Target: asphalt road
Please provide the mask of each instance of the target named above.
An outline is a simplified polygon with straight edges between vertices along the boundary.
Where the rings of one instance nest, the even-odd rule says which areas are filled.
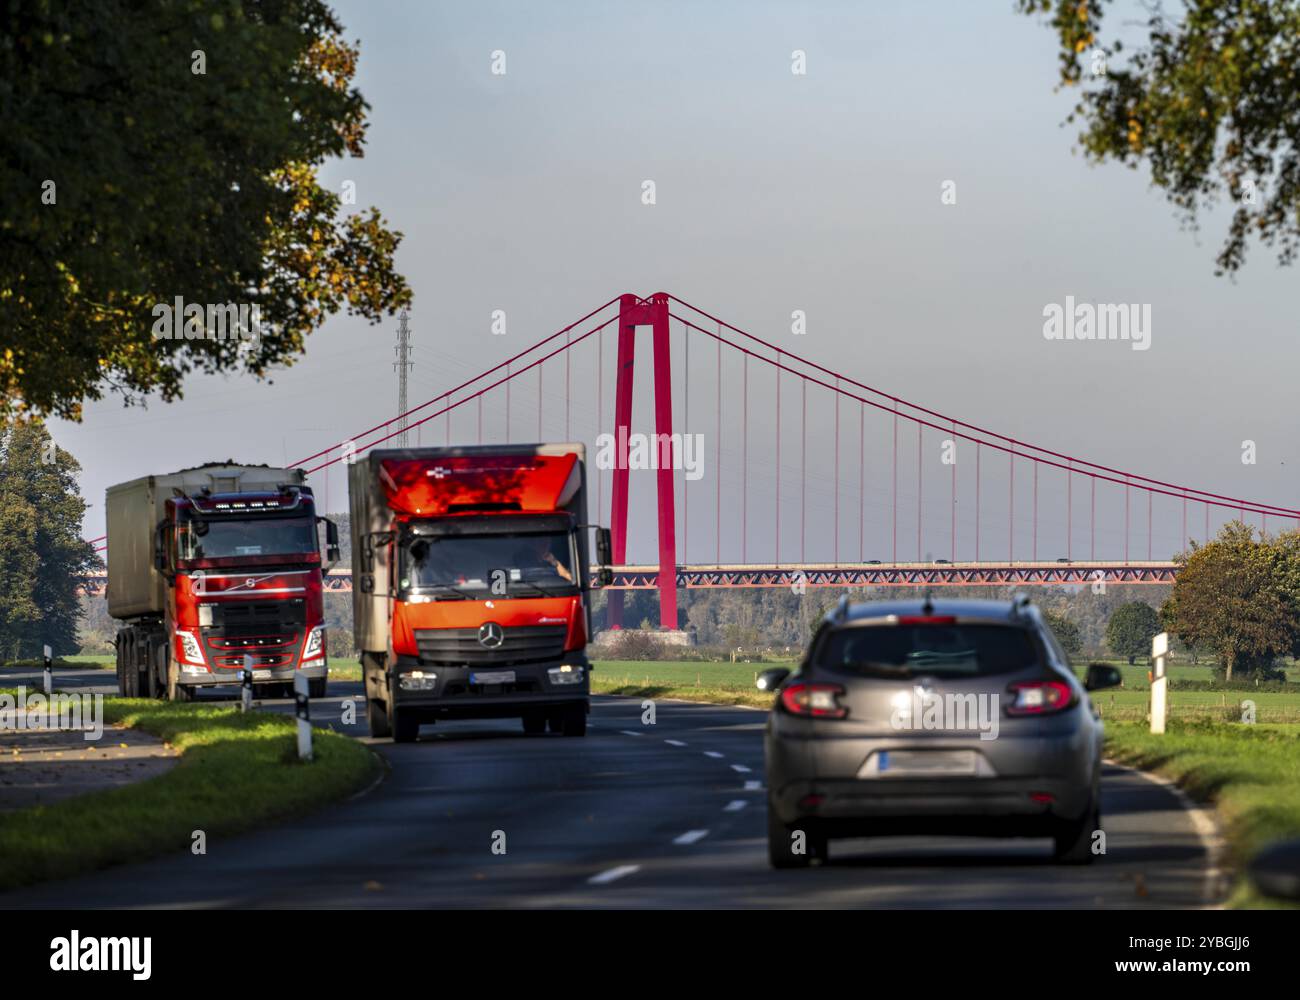
[[[595,700],[587,738],[525,737],[516,719],[426,725],[418,744],[371,743],[392,765],[384,781],[355,798],[295,822],[237,838],[210,840],[205,857],[182,853],[77,879],[0,895],[0,907],[1185,907],[1207,903],[1209,855],[1192,817],[1172,791],[1132,771],[1108,765],[1103,780],[1103,819],[1109,853],[1091,866],[1076,869],[1052,864],[1049,841],[907,838],[832,842],[830,863],[800,871],[776,872],[767,867],[761,736],[765,713],[739,708],[659,701],[655,726],[642,726],[640,701],[602,696]],[[340,718],[346,698],[359,698],[359,683],[332,683],[330,699],[313,703],[313,721],[366,738],[364,724],[343,726]],[[61,672],[58,686],[108,690],[111,673]]]

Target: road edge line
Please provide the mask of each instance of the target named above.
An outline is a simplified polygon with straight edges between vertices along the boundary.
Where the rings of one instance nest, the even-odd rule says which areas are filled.
[[[1103,763],[1137,775],[1170,791],[1186,813],[1206,853],[1207,863],[1202,882],[1202,909],[1223,910],[1229,893],[1223,891],[1223,882],[1231,875],[1222,863],[1227,850],[1227,843],[1213,807],[1196,802],[1174,781],[1162,775],[1106,757]]]

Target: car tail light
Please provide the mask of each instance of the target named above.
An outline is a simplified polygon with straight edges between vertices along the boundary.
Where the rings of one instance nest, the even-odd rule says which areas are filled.
[[[1074,691],[1068,684],[1058,681],[1031,681],[1011,684],[1008,689],[1012,697],[1012,702],[1007,707],[1007,714],[1015,716],[1052,714],[1072,707],[1076,701]]]
[[[847,709],[838,703],[838,696],[844,695],[844,687],[833,684],[815,684],[798,683],[785,687],[781,692],[780,698],[782,706],[792,714],[808,717],[831,718],[845,718],[848,713]]]

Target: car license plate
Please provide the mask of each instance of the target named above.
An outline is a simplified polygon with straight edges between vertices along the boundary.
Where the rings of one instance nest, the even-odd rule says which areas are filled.
[[[975,775],[977,768],[976,753],[972,750],[897,750],[877,752],[877,773],[904,776],[952,776]]]
[[[272,671],[269,669],[254,669],[253,674],[254,679],[270,679],[272,676]]]
[[[511,670],[471,672],[470,677],[470,683],[478,685],[489,685],[514,683],[516,678],[515,671]]]

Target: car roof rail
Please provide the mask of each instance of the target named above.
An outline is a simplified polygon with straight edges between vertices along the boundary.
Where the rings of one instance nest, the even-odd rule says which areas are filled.
[[[1018,592],[1012,597],[1011,617],[1016,618],[1027,617],[1032,601],[1029,595],[1023,592]]]
[[[847,620],[849,607],[849,595],[844,593],[830,613],[829,617],[831,621],[839,624]]]

